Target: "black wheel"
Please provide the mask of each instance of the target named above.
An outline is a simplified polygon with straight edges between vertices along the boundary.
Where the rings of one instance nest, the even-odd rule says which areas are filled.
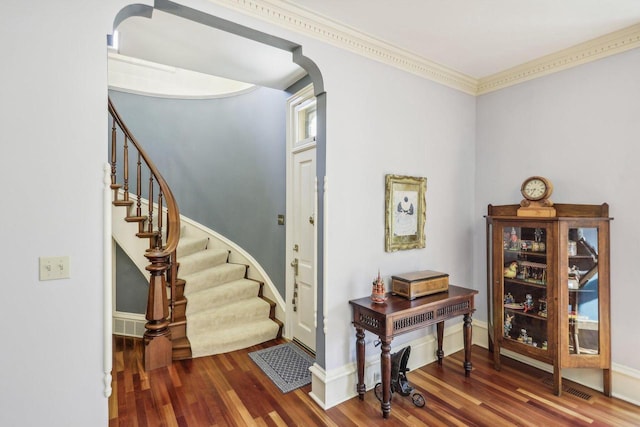
[[[377,383],[374,388],[374,393],[377,399],[381,402],[383,401],[382,384],[383,383]],[[393,394],[392,392],[390,395],[390,401],[392,400]]]
[[[374,388],[374,393],[377,399],[381,402],[382,402],[382,385],[381,383],[377,383]]]
[[[416,407],[424,407],[425,405],[425,400],[423,396],[419,393],[415,393],[411,396],[413,402]]]

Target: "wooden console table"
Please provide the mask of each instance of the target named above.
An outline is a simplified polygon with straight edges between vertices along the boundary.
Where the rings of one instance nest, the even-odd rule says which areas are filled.
[[[479,291],[450,285],[447,291],[411,300],[389,294],[385,304],[374,304],[369,297],[349,301],[353,309],[353,323],[356,329],[356,349],[358,382],[357,389],[361,401],[367,389],[364,383],[365,344],[365,329],[379,336],[381,343],[382,414],[384,418],[388,418],[391,410],[391,357],[390,353],[392,340],[395,336],[435,324],[437,325],[437,351],[438,363],[441,364],[444,353],[442,349],[444,326],[444,321],[461,315],[465,316],[463,329],[465,357],[464,366],[465,376],[469,376],[472,368],[471,357],[471,341],[472,323],[471,316],[474,311],[474,297]]]

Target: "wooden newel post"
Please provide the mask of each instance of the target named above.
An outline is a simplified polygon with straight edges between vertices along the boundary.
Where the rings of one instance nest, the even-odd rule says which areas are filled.
[[[159,251],[152,251],[145,255],[151,263],[146,269],[151,275],[149,284],[148,297],[146,316],[147,322],[145,326],[146,330],[144,337],[145,351],[144,358],[145,370],[147,371],[163,367],[170,366],[172,362],[172,351],[171,332],[169,328],[169,322],[168,318],[169,314],[166,290],[166,272],[170,266],[169,259],[169,255]]]

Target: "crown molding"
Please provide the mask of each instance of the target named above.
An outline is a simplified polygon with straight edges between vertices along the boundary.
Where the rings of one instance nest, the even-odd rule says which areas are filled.
[[[483,78],[472,77],[374,38],[319,15],[280,0],[207,0],[213,3],[260,19],[332,45],[384,63],[472,95],[481,95],[593,61],[632,49],[640,47],[640,23],[597,38]]]
[[[477,94],[479,95],[487,93],[530,80],[541,77],[629,50],[640,47],[640,23],[554,53],[483,78],[479,79]]]
[[[331,20],[288,3],[276,0],[208,0],[211,2],[260,19],[332,45],[381,62],[461,91],[473,95],[477,92],[477,79],[466,75],[374,38]]]

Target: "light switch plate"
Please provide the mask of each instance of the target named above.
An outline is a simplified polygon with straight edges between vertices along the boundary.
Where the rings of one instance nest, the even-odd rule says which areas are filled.
[[[61,279],[70,278],[69,265],[69,256],[59,256],[55,257],[39,257],[39,279],[40,281]]]

